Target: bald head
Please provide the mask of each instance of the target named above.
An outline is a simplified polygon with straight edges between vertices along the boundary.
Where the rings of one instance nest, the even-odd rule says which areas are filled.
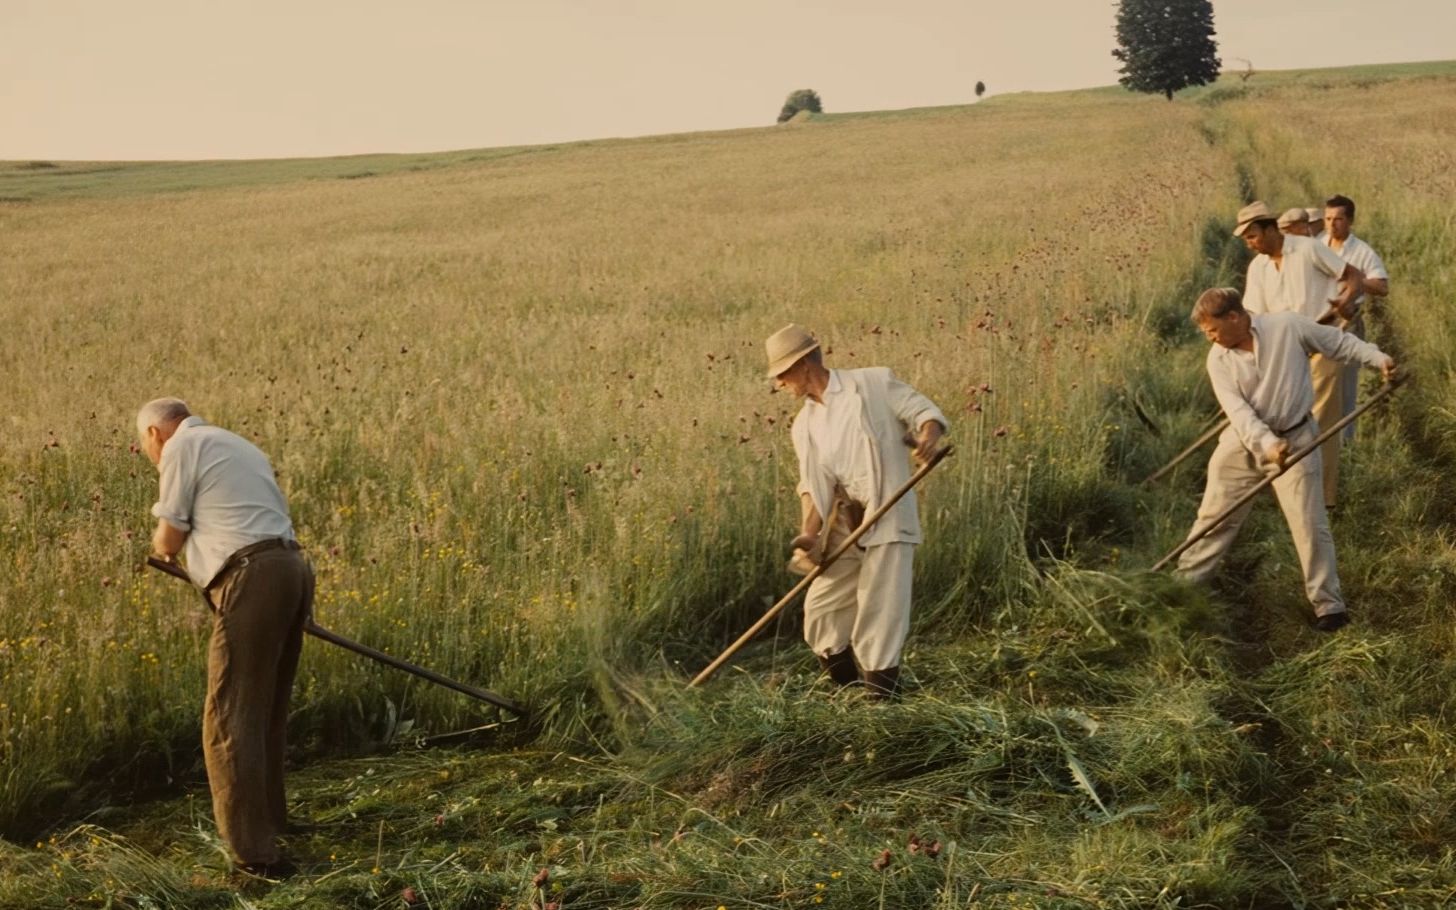
[[[176,398],[160,398],[150,401],[142,406],[137,415],[136,422],[138,435],[144,451],[153,464],[159,464],[162,449],[168,439],[172,436],[180,422],[191,415],[186,403]]]

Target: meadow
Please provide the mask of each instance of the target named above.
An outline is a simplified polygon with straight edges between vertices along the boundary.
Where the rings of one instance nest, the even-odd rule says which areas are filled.
[[[1456,753],[1449,736],[1456,553],[1452,546],[1453,365],[1455,65],[1256,75],[1163,101],[1104,90],[995,98],[966,108],[829,116],[783,127],[510,150],[266,163],[0,165],[0,378],[8,427],[0,451],[0,906],[377,907],[430,907],[1438,907],[1456,894]],[[1151,490],[1138,482],[1195,434],[1213,410],[1187,309],[1201,287],[1240,282],[1245,254],[1228,230],[1247,198],[1307,206],[1338,190],[1360,202],[1356,230],[1386,256],[1395,288],[1373,331],[1417,376],[1389,411],[1362,423],[1335,532],[1356,624],[1333,639],[1309,632],[1288,533],[1267,507],[1249,526],[1221,585],[1203,592],[1142,571],[1187,531],[1203,480],[1198,459]],[[270,452],[320,579],[318,621],[346,635],[529,704],[533,712],[457,749],[414,749],[413,739],[499,720],[456,696],[310,641],[295,695],[292,849],[306,872],[275,889],[228,880],[206,808],[197,744],[207,618],[194,591],[142,567],[157,479],[131,437],[136,406],[171,393]],[[886,708],[827,691],[790,618],[702,691],[683,683],[793,582],[782,569],[797,513],[787,400],[762,377],[762,338],[790,320],[815,328],[835,365],[890,365],[948,412],[956,454],[927,481],[907,698]],[[1345,144],[1327,139],[1330,109],[1358,135]],[[911,832],[944,848],[907,850]]]

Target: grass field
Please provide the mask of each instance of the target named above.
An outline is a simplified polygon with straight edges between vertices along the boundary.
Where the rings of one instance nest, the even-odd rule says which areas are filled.
[[[0,855],[0,906],[341,907],[434,907],[1376,907],[1441,906],[1456,893],[1451,602],[1456,589],[1453,370],[1455,64],[1255,75],[1166,101],[1105,90],[996,98],[974,107],[827,117],[785,127],[524,149],[289,162],[1,165],[0,376],[9,428],[0,444]],[[1252,521],[1221,585],[1208,593],[1141,572],[1187,531],[1203,478],[1196,462],[1151,491],[1136,484],[1194,434],[1213,408],[1186,310],[1201,287],[1240,280],[1245,255],[1228,226],[1246,197],[1307,206],[1338,190],[1360,202],[1357,230],[1385,254],[1394,289],[1374,335],[1416,372],[1393,409],[1362,424],[1335,533],[1356,624],[1333,639],[1309,632],[1291,546],[1274,509]],[[206,617],[185,585],[141,570],[156,474],[130,444],[135,407],[171,393],[270,452],[320,576],[319,620],[336,631],[531,704],[532,722],[502,726],[484,748],[414,750],[411,739],[493,720],[459,698],[309,642],[295,697],[294,851],[306,874],[275,888],[230,883],[207,808],[197,749]],[[791,319],[815,327],[840,365],[888,364],[945,408],[958,453],[927,482],[907,699],[882,708],[826,692],[790,620],[702,692],[682,684],[792,581],[781,569],[797,515],[787,402],[762,379],[762,338]],[[1330,109],[1357,134],[1343,145],[1327,139]],[[911,831],[944,845],[937,857],[904,849]],[[545,865],[554,882],[538,896],[530,878]]]

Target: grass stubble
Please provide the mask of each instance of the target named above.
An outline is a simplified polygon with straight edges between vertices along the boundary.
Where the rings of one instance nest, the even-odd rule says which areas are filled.
[[[1453,894],[1448,606],[1456,579],[1449,522],[1452,254],[1449,73],[1393,79],[1360,74],[1199,93],[1176,105],[1093,91],[767,130],[561,147],[545,155],[461,156],[363,180],[286,180],[159,194],[157,172],[115,171],[97,187],[0,205],[3,384],[7,392],[0,611],[0,906],[466,906],[471,907],[861,907],[1438,906]],[[1202,477],[1190,466],[1153,492],[1133,486],[1208,416],[1201,343],[1180,323],[1194,290],[1233,279],[1243,263],[1223,224],[1245,195],[1307,205],[1337,188],[1361,203],[1359,230],[1387,256],[1396,288],[1373,331],[1419,375],[1390,412],[1363,424],[1335,534],[1358,626],[1330,640],[1306,631],[1292,549],[1273,509],[1261,510],[1211,595],[1138,572],[1185,532]],[[296,694],[293,850],[306,874],[276,888],[226,879],[195,752],[206,623],[193,593],[139,570],[155,476],[129,445],[135,404],[174,392],[270,451],[321,577],[320,621],[379,647],[532,703],[538,713],[487,750],[369,750],[489,720],[455,697],[311,645]],[[889,364],[948,410],[959,453],[928,482],[908,699],[886,708],[824,690],[788,623],[702,692],[681,683],[779,592],[795,471],[785,429],[794,408],[760,378],[760,338],[791,318],[816,328],[839,365]],[[1339,150],[1311,140],[1328,105],[1358,99],[1366,140]],[[1134,399],[1162,430],[1155,438],[1131,411]]]

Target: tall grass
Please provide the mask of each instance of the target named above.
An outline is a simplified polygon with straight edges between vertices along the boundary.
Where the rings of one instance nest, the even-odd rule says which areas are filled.
[[[949,412],[960,454],[927,485],[922,628],[960,628],[1018,593],[1027,573],[1027,515],[1098,486],[1108,439],[1124,416],[1107,390],[1147,347],[1141,327],[1186,273],[1200,213],[1232,202],[1216,156],[1190,129],[1198,111],[1116,101],[1067,104],[1057,119],[964,113],[578,147],[375,179],[104,199],[58,199],[0,208],[10,254],[0,288],[6,334],[0,364],[6,399],[3,616],[4,825],[12,829],[51,797],[71,791],[94,761],[182,753],[195,727],[202,652],[195,594],[139,570],[156,476],[129,447],[132,409],[155,394],[180,394],[207,418],[249,436],[271,454],[320,577],[321,622],[407,658],[486,684],[530,704],[548,735],[573,740],[596,730],[615,672],[698,665],[784,586],[784,541],[797,515],[786,426],[796,408],[761,377],[761,338],[792,319],[812,325],[839,366],[889,364]],[[439,729],[471,722],[472,706],[311,644],[298,691],[299,734],[335,743],[382,735],[392,716]],[[1035,526],[1031,533],[1062,545],[1062,529]],[[1140,231],[1102,230],[1109,213]]]
[[[387,176],[157,195],[129,191],[124,169],[102,198],[54,198],[0,206],[0,227],[19,267],[0,271],[0,368],[11,431],[0,445],[7,494],[0,517],[0,820],[8,832],[192,770],[206,618],[191,591],[140,570],[156,476],[129,447],[132,408],[156,394],[175,393],[271,452],[320,576],[319,619],[339,631],[530,703],[542,746],[606,749],[613,761],[541,753],[404,758],[301,775],[308,815],[326,829],[304,843],[323,870],[275,899],[300,905],[393,906],[405,884],[428,893],[428,906],[531,906],[530,875],[549,863],[566,907],[831,906],[1432,906],[1452,888],[1447,737],[1451,539],[1451,242],[1448,81],[1350,83],[1287,83],[1191,105],[1093,91],[881,117],[830,117],[797,128],[595,144]],[[1395,289],[1377,339],[1418,371],[1392,416],[1364,420],[1335,534],[1357,625],[1333,640],[1313,640],[1284,529],[1268,508],[1256,515],[1212,595],[1137,572],[1187,531],[1202,479],[1192,466],[1152,492],[1132,486],[1197,431],[1212,407],[1185,312],[1193,293],[1243,270],[1226,223],[1244,196],[1302,205],[1340,189],[1361,202],[1361,231],[1388,257]],[[787,424],[796,409],[761,378],[761,338],[792,318],[818,329],[836,365],[888,364],[944,407],[958,451],[927,483],[906,703],[880,711],[823,690],[790,622],[704,692],[681,683],[786,586],[784,542],[797,516]],[[310,644],[296,700],[300,756],[368,745],[410,724],[432,732],[481,721],[472,705]],[[125,839],[83,828],[37,850],[0,850],[0,899],[58,906],[107,882],[181,906],[218,900],[214,884],[124,860]],[[1311,138],[1331,106],[1359,102],[1368,145],[1326,149]],[[166,817],[156,841],[188,862],[212,850],[205,822]],[[903,850],[910,829],[948,845],[938,860]]]

